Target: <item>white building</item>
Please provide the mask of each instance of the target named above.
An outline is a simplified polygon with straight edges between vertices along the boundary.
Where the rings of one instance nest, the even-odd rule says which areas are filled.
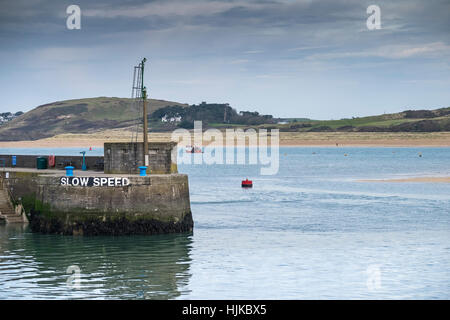
[[[168,118],[167,119],[167,115],[164,115],[161,119],[161,121],[166,123],[169,122],[181,122],[182,117],[178,115],[174,117]]]

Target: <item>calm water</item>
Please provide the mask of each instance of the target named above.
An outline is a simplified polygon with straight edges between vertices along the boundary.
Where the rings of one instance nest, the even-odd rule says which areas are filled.
[[[195,223],[194,234],[162,236],[100,237],[73,237],[33,234],[23,227],[0,227],[0,298],[64,299],[69,298],[108,299],[341,299],[423,299],[450,299],[450,184],[400,183],[378,183],[358,182],[357,179],[377,179],[416,176],[437,176],[450,175],[450,148],[280,148],[280,172],[274,176],[259,176],[259,166],[180,165],[178,171],[189,174],[192,210]],[[31,154],[78,154],[79,149],[53,150],[4,150],[0,153]],[[81,271],[80,289],[67,287],[67,267],[77,265]],[[247,177],[254,180],[254,189],[242,190],[239,181]],[[96,149],[95,154],[102,154],[103,149]]]

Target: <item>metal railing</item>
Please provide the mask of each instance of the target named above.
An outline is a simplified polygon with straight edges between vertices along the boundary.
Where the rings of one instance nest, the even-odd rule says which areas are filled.
[[[0,176],[0,190],[3,189],[4,177],[6,175],[5,171],[6,163],[6,159],[2,158],[0,158],[0,169],[1,167]]]
[[[10,178],[6,175],[10,174],[6,171],[6,159],[2,158],[0,158],[0,190],[6,189],[4,190],[6,190],[11,202],[14,203],[15,203],[15,198],[6,180]]]

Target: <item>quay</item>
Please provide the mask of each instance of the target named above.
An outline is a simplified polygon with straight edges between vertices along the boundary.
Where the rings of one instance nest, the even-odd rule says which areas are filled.
[[[17,222],[28,221],[32,232],[71,235],[117,235],[174,233],[191,232],[194,224],[190,207],[188,179],[187,175],[177,173],[173,149],[177,146],[172,142],[165,143],[149,143],[149,170],[146,176],[139,176],[139,166],[143,165],[142,152],[144,143],[105,143],[104,157],[85,157],[85,170],[79,170],[83,167],[79,156],[56,156],[53,168],[38,169],[37,158],[47,158],[42,156],[0,155],[6,165],[1,168],[0,214],[6,222]],[[72,177],[67,177],[64,168],[58,168],[58,163],[63,160],[75,167]]]
[[[32,232],[71,235],[118,235],[192,232],[194,224],[190,207],[188,180],[187,175],[178,174],[176,163],[177,146],[175,142],[148,142],[147,90],[144,84],[145,57],[139,65],[134,67],[132,98],[135,110],[142,106],[143,142],[137,141],[140,120],[136,122],[136,129],[130,142],[123,143],[104,143],[104,157],[86,157],[86,151],[80,151],[81,156],[62,156],[0,155],[0,223],[29,222]]]

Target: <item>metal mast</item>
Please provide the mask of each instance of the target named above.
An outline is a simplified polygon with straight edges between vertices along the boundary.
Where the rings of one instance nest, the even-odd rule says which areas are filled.
[[[142,122],[138,120],[141,118],[138,116],[136,123],[136,129],[132,136],[132,140],[135,144],[135,164],[137,167],[137,143],[139,132],[140,123],[144,124],[143,125],[143,140],[144,146],[143,151],[143,162],[146,167],[149,163],[148,158],[148,124],[147,97],[147,91],[144,85],[144,81],[143,77],[146,58],[144,58],[139,65],[134,67],[133,83],[132,92],[132,96],[134,109],[138,112],[142,114]],[[140,108],[142,105],[142,113],[141,113]]]
[[[146,58],[144,58],[141,63],[142,71],[142,80],[141,85],[142,89],[143,109],[143,132],[144,154],[144,165],[148,167],[149,163],[148,158],[149,151],[148,153],[148,131],[147,100],[147,93],[146,88],[143,84],[144,67],[145,61],[146,63]]]

